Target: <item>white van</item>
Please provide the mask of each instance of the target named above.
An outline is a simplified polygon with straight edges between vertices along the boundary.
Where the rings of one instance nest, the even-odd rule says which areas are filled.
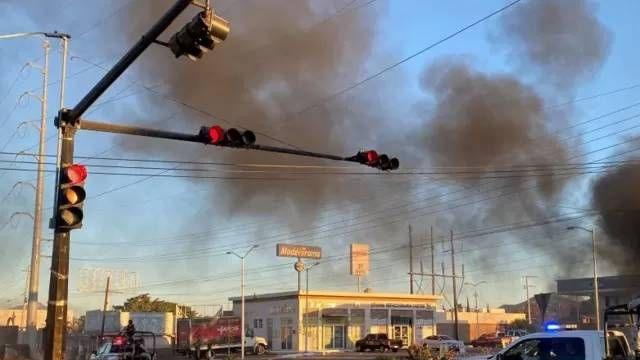
[[[529,334],[514,341],[511,345],[488,358],[494,360],[602,360],[605,356],[604,335],[603,331],[587,330],[577,330],[573,331],[554,331]],[[633,354],[624,334],[618,331],[608,331],[608,338],[610,354],[613,359],[628,359]]]

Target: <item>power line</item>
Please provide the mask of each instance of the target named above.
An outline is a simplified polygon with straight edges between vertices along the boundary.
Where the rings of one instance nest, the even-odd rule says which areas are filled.
[[[291,115],[296,116],[329,103],[343,94],[352,90],[366,83],[399,66],[428,51],[468,30],[519,3],[522,0],[516,0],[499,9],[492,12],[461,28],[439,40],[400,60],[384,68],[373,74],[366,77],[347,87],[335,92],[316,103],[312,104]]]

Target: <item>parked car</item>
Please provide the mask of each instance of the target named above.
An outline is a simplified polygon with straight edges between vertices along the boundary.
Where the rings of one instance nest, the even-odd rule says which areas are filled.
[[[509,329],[511,330],[507,330],[506,335],[515,339],[525,336],[528,334],[527,330],[521,329]]]
[[[423,343],[423,347],[428,348],[433,351],[434,349],[439,351],[442,346],[447,346],[449,350],[454,350],[455,352],[464,353],[465,351],[465,347],[463,342],[452,338],[446,335],[432,335],[424,339]]]
[[[510,343],[509,339],[504,336],[504,333],[486,333],[488,334],[483,334],[474,340],[470,344],[474,347],[488,347],[495,348],[499,347],[501,348]]]
[[[381,351],[385,351],[390,350],[396,352],[403,346],[402,340],[389,339],[386,333],[378,333],[376,334],[368,334],[363,338],[355,342],[355,346],[358,351],[363,352],[367,350],[373,351],[377,350]]]

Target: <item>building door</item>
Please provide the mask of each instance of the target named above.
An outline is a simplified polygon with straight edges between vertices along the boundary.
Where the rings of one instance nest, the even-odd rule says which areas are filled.
[[[281,350],[291,350],[293,347],[293,320],[289,318],[282,318],[280,320],[280,324]]]
[[[403,346],[407,346],[411,345],[412,336],[411,331],[411,326],[409,325],[394,325],[393,328],[393,338],[396,340],[402,340]]]
[[[267,335],[266,334],[267,339],[266,339],[268,344],[270,348],[273,348],[273,319],[269,318],[267,320],[267,327],[266,331]]]
[[[342,349],[346,348],[346,326],[341,324],[325,324],[323,330],[323,335],[324,339],[325,349]]]

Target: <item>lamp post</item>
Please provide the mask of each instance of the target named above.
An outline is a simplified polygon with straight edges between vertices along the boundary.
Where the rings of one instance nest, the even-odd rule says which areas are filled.
[[[242,256],[233,251],[228,251],[227,254],[229,255],[233,255],[241,259],[241,359],[244,359],[245,355],[245,332],[244,328],[245,324],[245,300],[244,293],[245,267],[245,259],[249,254],[253,250],[259,246],[257,245],[252,245]]]
[[[305,270],[306,281],[305,302],[305,309],[303,319],[304,323],[305,341],[305,354],[308,350],[308,306],[309,284],[309,270],[314,267],[320,264],[320,262],[316,262],[308,266]]]
[[[476,317],[476,336],[478,336],[480,332],[479,331],[479,316],[478,301],[478,297],[477,286],[488,283],[485,281],[481,281],[474,283],[470,282],[466,282],[463,284],[471,286],[474,288],[475,307]]]
[[[595,230],[595,226],[590,229],[579,226],[569,226],[566,230],[582,230],[591,233],[592,247],[593,271],[593,286],[595,309],[596,324],[597,330],[600,330],[600,319],[599,296],[597,268],[596,243]]]

